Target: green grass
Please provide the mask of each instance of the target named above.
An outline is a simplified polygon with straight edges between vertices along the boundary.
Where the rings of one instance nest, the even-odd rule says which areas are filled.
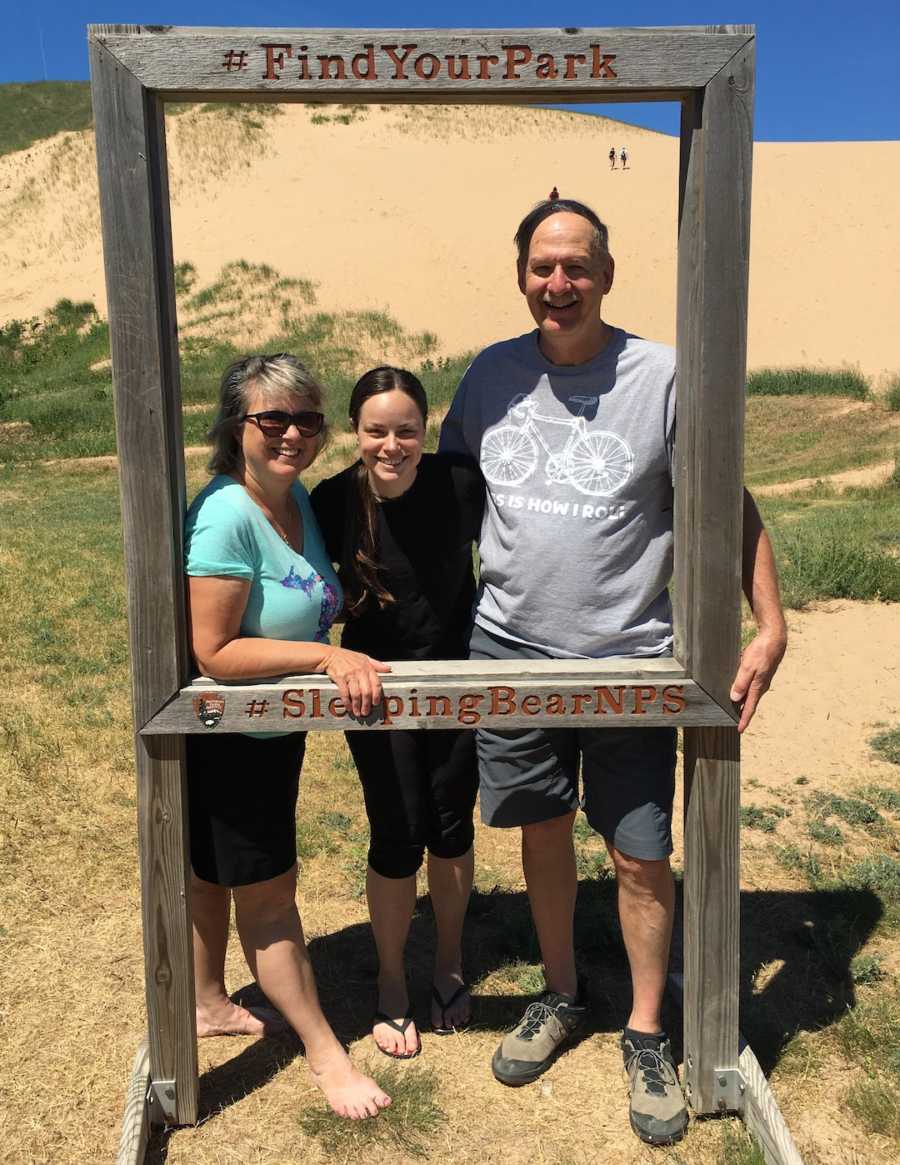
[[[813,820],[807,823],[807,833],[811,839],[828,846],[837,846],[843,842],[843,834],[838,826],[826,823],[820,820]]]
[[[844,1104],[868,1132],[900,1142],[900,1102],[897,1085],[880,1079],[865,1078],[854,1083],[845,1095]]]
[[[900,557],[893,553],[900,528],[900,488],[890,479],[884,486],[849,490],[839,496],[825,490],[818,494],[760,498],[760,507],[775,546],[784,602],[790,608],[803,608],[815,599],[840,598],[900,602]]]
[[[900,765],[900,727],[898,727],[878,734],[870,739],[870,746],[877,755],[890,763]],[[893,794],[891,808],[900,808],[900,794]]]
[[[314,310],[315,292],[311,281],[281,278],[271,267],[239,261],[227,265],[212,284],[197,289],[195,269],[188,263],[178,264],[175,275],[184,330],[181,342],[182,399],[185,405],[207,407],[188,412],[183,419],[185,445],[202,445],[214,412],[221,372],[242,353],[229,341],[191,333],[201,313],[224,316],[260,301],[282,300],[282,331],[264,344],[264,351],[286,350],[298,354],[327,386],[326,411],[332,426],[346,430],[349,398],[358,373],[373,361],[372,354],[388,348],[404,352],[408,364],[419,373],[435,411],[447,406],[470,357],[431,360],[438,339],[430,333],[408,333],[386,313],[372,310],[340,314]],[[0,444],[0,463],[96,456],[115,452],[114,424],[108,323],[99,317],[93,304],[61,300],[40,320],[13,320],[0,330],[0,363],[8,372],[0,386]]]
[[[819,477],[887,460],[897,452],[900,436],[895,414],[891,413],[882,399],[860,402],[825,396],[754,396],[748,398],[746,413],[746,479],[751,488],[758,485]]]
[[[849,1010],[832,1029],[832,1035],[839,1050],[848,1061],[858,1064],[870,1072],[885,1072],[895,1078],[895,1086],[900,1085],[900,996],[896,990],[867,997]]]
[[[762,1149],[740,1122],[736,1121],[722,1123],[721,1143],[715,1159],[717,1165],[765,1165],[765,1159]]]
[[[866,801],[856,798],[818,791],[807,797],[806,805],[809,812],[821,821],[825,821],[830,817],[837,817],[852,826],[870,826],[882,823],[883,819],[878,811]]]
[[[859,787],[856,791],[858,795],[877,807],[895,814],[900,813],[900,794],[897,790],[881,786],[869,784]]]
[[[0,85],[0,156],[27,148],[35,142],[65,131],[80,131],[92,126],[90,87],[87,82],[55,82],[8,83]]]
[[[885,400],[888,408],[892,411],[900,411],[900,374],[895,374],[889,381],[885,395]]]
[[[880,958],[876,955],[861,955],[852,959],[850,967],[850,973],[853,983],[857,985],[869,985],[881,982],[887,977],[882,967]]]
[[[749,372],[747,380],[747,393],[752,396],[780,396],[795,395],[836,396],[864,400],[869,396],[868,383],[860,373],[851,369],[815,369],[798,367],[789,369],[762,368]]]
[[[745,805],[740,807],[740,822],[743,827],[755,829],[767,833],[775,832],[778,820],[790,815],[789,811],[780,807],[761,807],[753,805]]]
[[[380,1062],[374,1072],[379,1084],[391,1097],[392,1103],[375,1118],[364,1120],[349,1120],[339,1117],[324,1107],[316,1107],[302,1114],[299,1119],[300,1128],[305,1135],[316,1139],[327,1156],[347,1161],[365,1151],[375,1149],[386,1159],[404,1154],[421,1158],[429,1156],[433,1134],[447,1118],[437,1102],[441,1082],[431,1068],[418,1066],[404,1067]]]

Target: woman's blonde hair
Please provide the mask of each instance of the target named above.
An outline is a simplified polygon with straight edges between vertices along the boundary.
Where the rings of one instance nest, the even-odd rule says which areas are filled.
[[[311,403],[315,410],[323,411],[323,389],[313,374],[298,358],[288,353],[247,355],[231,364],[225,371],[221,381],[218,413],[206,437],[213,447],[207,468],[214,474],[228,474],[240,466],[241,456],[238,429],[254,395],[258,395],[275,403],[294,398]],[[328,426],[324,425],[318,438],[317,453],[325,446]]]

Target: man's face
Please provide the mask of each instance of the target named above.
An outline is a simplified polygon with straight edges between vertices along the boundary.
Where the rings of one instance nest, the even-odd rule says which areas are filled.
[[[586,219],[574,213],[560,212],[544,220],[533,233],[526,264],[519,271],[519,285],[540,332],[540,344],[545,355],[555,363],[569,364],[582,363],[592,358],[603,346],[606,332],[600,316],[601,301],[612,285],[614,267],[612,257],[595,249],[595,230]]]

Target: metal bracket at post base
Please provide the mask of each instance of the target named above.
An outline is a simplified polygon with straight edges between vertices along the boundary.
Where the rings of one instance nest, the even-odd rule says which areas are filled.
[[[147,1099],[151,1126],[156,1127],[172,1126],[177,1124],[177,1093],[175,1080],[152,1080],[150,1086]]]
[[[741,1071],[735,1068],[716,1069],[713,1074],[713,1100],[716,1110],[720,1113],[735,1113],[743,1116],[746,1106],[746,1095],[747,1083]],[[687,1066],[685,1092],[688,1103],[691,1104],[692,1090],[690,1076],[693,1065],[689,1056]]]

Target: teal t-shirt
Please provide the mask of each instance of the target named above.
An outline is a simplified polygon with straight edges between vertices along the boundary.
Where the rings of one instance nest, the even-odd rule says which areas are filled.
[[[304,487],[297,481],[291,488],[303,518],[304,542],[302,555],[287,545],[243,487],[225,475],[218,475],[196,496],[187,513],[185,527],[185,573],[191,576],[228,576],[250,581],[250,592],[239,630],[242,636],[298,641],[327,641],[330,627],[342,606],[343,596]]]

